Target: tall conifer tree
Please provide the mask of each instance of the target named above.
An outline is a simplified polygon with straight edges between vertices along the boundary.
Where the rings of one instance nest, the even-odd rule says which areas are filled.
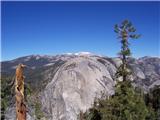
[[[114,30],[117,34],[118,35],[118,39],[120,39],[121,43],[121,50],[119,54],[122,61],[122,63],[118,69],[117,70],[116,76],[118,77],[122,77],[123,81],[122,82],[118,82],[116,86],[115,87],[115,94],[108,99],[107,98],[104,100],[99,100],[98,103],[98,107],[97,104],[94,104],[94,107],[89,110],[91,111],[85,113],[85,120],[137,120],[146,120],[147,117],[152,119],[151,120],[155,120],[153,119],[155,118],[149,117],[148,112],[147,106],[146,106],[142,96],[141,95],[141,94],[136,92],[134,87],[132,86],[130,81],[129,76],[131,72],[129,69],[128,61],[127,60],[130,55],[131,57],[131,53],[129,47],[129,39],[136,39],[140,37],[140,35],[136,34],[135,35],[136,30],[133,26],[132,23],[127,20],[125,20],[120,24],[116,24]],[[99,118],[97,119],[96,117],[98,116]]]
[[[122,77],[124,82],[125,80],[126,82],[127,76],[127,75],[131,74],[130,73],[128,69],[128,66],[127,59],[130,55],[131,57],[131,52],[129,46],[129,39],[137,39],[141,36],[140,35],[135,33],[136,31],[135,27],[134,27],[130,21],[126,20],[125,20],[120,24],[116,24],[114,28],[114,30],[117,34],[119,40],[120,38],[121,46],[121,50],[119,54],[119,55],[122,61],[122,63],[118,69],[116,76],[118,77]]]

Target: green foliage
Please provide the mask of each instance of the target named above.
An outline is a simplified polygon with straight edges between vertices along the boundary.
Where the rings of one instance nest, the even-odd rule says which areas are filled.
[[[115,95],[114,95],[108,99],[98,101],[98,105],[94,104],[94,106],[85,117],[86,118],[88,118],[85,120],[136,120],[134,119],[141,120],[145,120],[147,117],[149,112],[141,94],[135,92],[135,91],[130,82],[126,81],[125,82],[121,82],[117,84],[115,92]],[[100,116],[99,119],[92,119],[96,116]]]
[[[151,119],[152,120],[154,118],[160,118],[160,85],[156,86],[149,91],[149,93],[145,95],[145,99],[146,105],[147,105],[149,110],[150,110],[150,114],[148,115],[148,119],[146,120],[150,120]]]
[[[127,66],[126,69],[123,69],[123,65],[121,64],[118,69],[118,70],[115,75],[116,77],[117,78],[118,78],[125,75],[126,76],[131,74],[131,73],[130,69],[127,68],[130,68],[126,65]]]
[[[6,76],[2,76],[1,79],[1,119],[4,119],[4,113],[10,102],[11,96],[12,94],[11,93],[12,87],[9,85],[12,79],[12,77],[5,75]]]
[[[5,74],[3,74],[1,78],[1,119],[5,119],[5,116],[4,115],[7,108],[8,106],[9,108],[9,104],[10,106],[12,102],[15,98],[14,97],[15,93],[14,82],[15,78],[13,76]],[[30,96],[32,92],[32,90],[30,86],[30,85],[25,83],[25,94]],[[28,100],[26,98],[24,99]],[[24,96],[26,97],[28,96]]]
[[[122,59],[122,63],[117,70],[116,77],[116,78],[121,77],[123,78],[123,82],[118,82],[115,88],[115,94],[108,99],[100,100],[94,104],[93,108],[92,108],[87,112],[84,115],[84,119],[87,120],[155,120],[159,117],[158,110],[160,113],[160,94],[160,88],[157,89],[152,91],[146,98],[146,102],[145,104],[144,97],[144,93],[141,91],[136,90],[131,84],[130,79],[129,81],[128,77],[131,73],[129,66],[127,62],[127,58],[131,55],[131,52],[129,48],[129,41],[128,43],[129,38],[134,39],[136,39],[140,37],[140,35],[135,34],[136,29],[133,27],[132,23],[127,20],[124,20],[120,25],[116,24],[114,28],[114,31],[118,34],[118,38],[120,38],[122,46],[121,45],[121,50],[119,54],[121,59]],[[147,101],[149,106],[146,106]],[[158,97],[153,98],[154,95]],[[155,110],[157,111],[155,115]],[[148,101],[152,101],[150,102],[152,103],[148,102]]]
[[[115,96],[112,98],[114,99],[118,102],[117,107],[118,105],[120,116],[118,118],[122,119],[131,120],[137,119],[140,120],[145,120],[146,116],[148,112],[147,108],[143,99],[139,93],[136,93],[130,82],[126,81],[118,83],[116,87]]]
[[[25,84],[25,95],[30,96],[33,90],[32,89],[30,85],[29,84]]]
[[[123,56],[122,55],[130,56],[131,54],[130,49],[128,49],[120,51],[121,52],[117,55]]]
[[[125,20],[120,24],[119,25],[117,24],[115,25],[114,30],[118,36],[119,39],[121,39],[121,50],[119,54],[122,60],[122,64],[118,69],[117,74],[119,75],[116,77],[120,77],[122,76],[124,81],[126,80],[127,76],[128,74],[129,76],[129,72],[127,72],[128,67],[127,64],[127,56],[128,58],[131,54],[131,52],[129,48],[129,41],[127,41],[131,38],[132,39],[137,39],[141,36],[139,34],[135,34],[136,30],[130,21],[126,20]]]
[[[44,115],[42,111],[41,110],[41,104],[38,100],[35,104],[35,114],[38,120],[39,120],[44,117]]]

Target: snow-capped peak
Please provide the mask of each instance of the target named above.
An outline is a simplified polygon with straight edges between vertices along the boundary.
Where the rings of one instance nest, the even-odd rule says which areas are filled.
[[[81,56],[85,56],[94,55],[92,53],[88,52],[78,52],[76,53],[65,53],[65,55],[70,55]]]
[[[63,55],[70,55],[81,56],[88,55],[86,56],[90,55],[94,55],[90,52],[79,52],[75,53],[66,53]]]
[[[73,54],[79,56],[84,55],[94,55],[92,53],[88,52],[80,52]]]

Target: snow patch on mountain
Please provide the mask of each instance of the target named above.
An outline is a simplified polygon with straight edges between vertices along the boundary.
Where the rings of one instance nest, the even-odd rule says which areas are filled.
[[[92,53],[88,52],[80,52],[73,54],[79,56],[83,56],[88,55],[86,56],[90,55],[94,55]]]
[[[95,55],[93,53],[89,52],[77,52],[75,53],[64,53],[64,55],[69,55],[70,56],[71,55],[80,56],[93,55]]]

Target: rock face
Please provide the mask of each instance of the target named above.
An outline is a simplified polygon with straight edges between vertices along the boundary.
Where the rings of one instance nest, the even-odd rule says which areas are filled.
[[[95,99],[98,98],[103,98],[102,94],[106,96],[106,97],[114,94],[114,87],[116,83],[114,76],[116,72],[117,68],[121,63],[121,60],[118,58],[111,58],[89,54],[90,53],[80,54],[67,54],[55,56],[29,56],[17,59],[12,61],[2,62],[2,74],[11,74],[14,70],[14,66],[19,62],[23,63],[29,66],[29,68],[26,72],[26,83],[30,84],[31,86],[36,92],[27,98],[33,98],[32,102],[38,100],[41,105],[41,110],[44,114],[43,119],[54,120],[77,120],[79,115],[80,111],[84,112],[92,106]],[[160,58],[146,57],[138,59],[130,58],[129,59],[130,66],[133,72],[130,79],[133,81],[133,85],[137,86],[141,88],[146,92],[148,92],[150,88],[154,87],[156,85],[160,85]],[[10,111],[14,109],[12,104],[6,111],[5,115],[7,120],[12,120],[8,118],[16,118]],[[28,114],[29,120],[36,119],[36,114],[33,107]],[[28,101],[28,103],[29,109],[31,105]]]
[[[110,74],[110,71],[101,63],[93,59],[85,57],[77,57],[67,62],[63,65],[60,68],[57,72],[52,80],[46,87],[44,91],[41,96],[41,101],[43,106],[43,110],[46,110],[46,113],[52,115],[49,119],[55,120],[58,118],[62,120],[76,120],[78,115],[80,111],[85,112],[89,107],[90,109],[91,105],[94,101],[94,97],[100,98],[102,93],[101,92],[105,93],[105,95],[112,95],[114,92],[114,84],[115,84]],[[113,69],[113,73],[116,70],[114,66],[112,66],[114,70]]]
[[[156,85],[160,85],[160,58],[152,57],[144,57],[142,58],[137,59],[139,60],[132,59],[128,62],[130,62],[131,69],[132,67],[133,74],[132,74],[135,85],[140,87],[141,88],[146,92],[148,92],[150,88],[152,88]]]

